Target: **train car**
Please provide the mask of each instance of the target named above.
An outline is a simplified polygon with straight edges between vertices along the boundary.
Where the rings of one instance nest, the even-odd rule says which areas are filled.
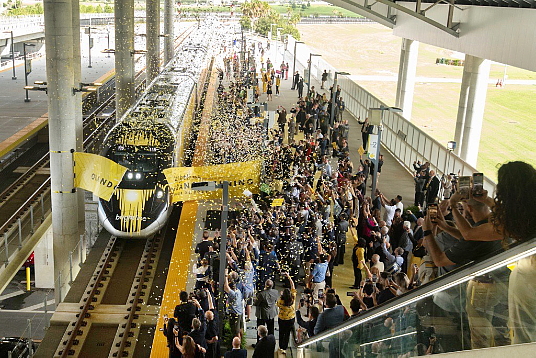
[[[118,237],[145,238],[154,236],[165,224],[172,210],[171,197],[163,169],[182,165],[182,160],[199,95],[198,82],[202,74],[206,72],[211,59],[221,47],[214,45],[221,41],[225,29],[220,25],[215,24],[215,20],[207,20],[186,39],[177,50],[177,55],[147,88],[135,105],[131,107],[107,135],[100,154],[128,168],[122,180],[109,201],[100,199],[98,212],[100,220],[107,231]]]

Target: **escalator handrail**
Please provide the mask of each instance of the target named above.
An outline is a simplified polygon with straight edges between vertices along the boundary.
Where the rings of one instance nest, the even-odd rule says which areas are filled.
[[[298,345],[298,348],[304,348],[316,342],[326,339],[343,331],[347,330],[371,320],[382,316],[397,309],[401,308],[437,293],[453,287],[469,280],[476,276],[482,275],[495,269],[517,261],[522,258],[527,256],[536,254],[536,237],[529,240],[511,245],[507,250],[494,254],[481,261],[475,261],[437,278],[402,295],[364,312],[356,317],[350,319],[335,327],[311,337]]]

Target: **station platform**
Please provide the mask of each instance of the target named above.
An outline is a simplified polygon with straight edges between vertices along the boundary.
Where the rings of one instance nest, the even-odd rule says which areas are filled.
[[[12,79],[13,70],[11,66],[6,66],[0,73],[0,85],[3,89],[0,99],[0,123],[0,159],[18,147],[45,127],[48,119],[47,113],[48,109],[47,94],[42,91],[29,91],[30,102],[25,102],[25,92],[24,63],[16,64],[16,80]],[[93,62],[92,68],[88,68],[86,62],[82,66],[82,82],[99,82],[103,81],[113,74],[114,58],[100,53],[100,49],[96,48],[92,51]],[[46,59],[43,46],[41,51],[42,55],[32,60],[32,71],[28,76],[28,84],[32,85],[35,81],[46,81]]]

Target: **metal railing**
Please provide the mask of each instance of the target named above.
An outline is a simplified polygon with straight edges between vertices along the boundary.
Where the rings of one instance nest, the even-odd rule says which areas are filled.
[[[428,161],[439,176],[451,173],[462,175],[471,175],[479,170],[467,163],[457,155],[436,140],[413,123],[404,118],[401,114],[383,110],[383,121],[382,144],[408,171],[413,172],[413,164],[414,160]],[[346,110],[356,118],[366,118],[370,108],[388,107],[389,106],[360,86],[348,76],[338,76],[338,83],[341,88],[341,95],[345,102]],[[329,88],[333,83],[333,79],[336,69],[320,57],[313,55],[311,63],[311,78],[319,82],[323,71],[327,70],[329,74],[325,92],[329,94]],[[314,51],[303,44],[299,44],[297,48],[296,61],[296,69],[303,73],[308,66],[309,54]],[[484,187],[490,194],[494,192],[496,184],[485,175]],[[292,52],[296,40],[289,35],[286,55],[294,56]]]

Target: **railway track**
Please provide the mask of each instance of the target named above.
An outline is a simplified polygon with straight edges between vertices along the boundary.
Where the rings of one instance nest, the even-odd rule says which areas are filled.
[[[159,261],[163,245],[162,237],[155,237],[145,240],[129,240],[112,237],[107,246],[79,304],[79,310],[76,314],[76,319],[70,323],[62,338],[55,357],[83,357],[96,354],[95,347],[100,347],[105,355],[100,354],[96,356],[123,357],[132,355],[142,322],[153,321],[151,312],[140,312],[151,290],[156,266]],[[102,328],[113,334],[102,335]]]

